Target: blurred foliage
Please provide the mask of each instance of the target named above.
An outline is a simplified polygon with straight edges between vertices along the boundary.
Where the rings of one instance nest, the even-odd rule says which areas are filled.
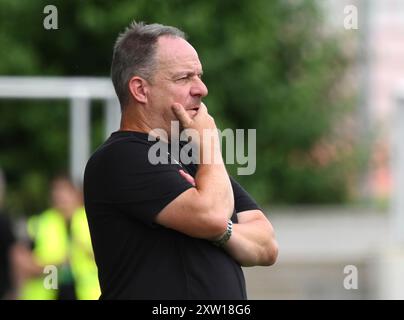
[[[262,203],[318,203],[347,201],[349,195],[347,181],[355,172],[355,160],[350,152],[340,152],[324,161],[322,146],[335,145],[334,124],[344,119],[352,103],[338,90],[350,60],[342,54],[342,44],[337,35],[323,33],[322,15],[314,0],[249,0],[194,1],[176,0],[128,0],[112,1],[90,0],[55,0],[51,3],[58,8],[58,30],[45,30],[43,26],[45,0],[26,1],[0,0],[0,75],[108,76],[113,45],[118,34],[133,20],[173,25],[183,29],[198,52],[204,68],[204,79],[210,92],[205,101],[221,128],[257,128],[257,170],[254,176],[238,176],[241,183]],[[47,180],[55,173],[68,167],[68,104],[57,101],[0,101],[0,164],[5,170],[9,183],[8,203],[14,211],[28,213],[41,209],[47,204]],[[93,114],[93,149],[102,142],[102,112],[96,110]],[[234,174],[237,166],[230,166],[230,171]],[[348,151],[356,148],[347,146]]]

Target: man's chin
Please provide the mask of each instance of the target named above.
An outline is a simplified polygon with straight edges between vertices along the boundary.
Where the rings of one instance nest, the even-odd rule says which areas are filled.
[[[190,110],[185,111],[187,112],[187,113],[190,117],[192,119],[196,116],[197,112],[197,110],[192,109]]]

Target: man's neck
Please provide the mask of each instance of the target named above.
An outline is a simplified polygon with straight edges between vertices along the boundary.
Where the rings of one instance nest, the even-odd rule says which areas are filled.
[[[143,115],[138,112],[134,111],[137,109],[131,108],[133,110],[129,111],[125,111],[122,113],[120,125],[120,131],[134,131],[148,133],[152,130],[151,129],[144,119]]]
[[[160,137],[158,139],[168,143],[170,139],[170,132],[166,132],[166,135],[160,135],[158,131],[153,129],[153,125],[148,121],[146,121],[145,117],[141,113],[134,111],[127,111],[122,114],[120,127],[119,131],[132,131],[145,133],[155,137]],[[156,128],[161,129],[161,126],[157,126]]]

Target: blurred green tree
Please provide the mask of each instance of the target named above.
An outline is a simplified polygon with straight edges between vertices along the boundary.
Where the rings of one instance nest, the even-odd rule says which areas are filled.
[[[227,0],[217,1],[195,0],[136,0],[107,1],[95,0],[55,0],[52,4],[58,8],[58,30],[45,30],[43,26],[45,0],[27,1],[1,0],[0,5],[0,75],[108,76],[113,45],[117,35],[133,20],[174,25],[184,30],[199,53],[204,69],[204,79],[210,92],[205,101],[221,128],[255,128],[257,132],[257,170],[254,176],[238,176],[242,183],[262,203],[315,203],[344,202],[349,195],[347,180],[354,172],[349,143],[343,142],[346,152],[328,153],[331,145],[338,145],[334,138],[333,128],[346,114],[349,101],[339,89],[350,60],[341,51],[342,43],[337,35],[324,32],[323,14],[314,0],[291,1],[281,0]],[[68,166],[68,113],[65,102],[20,102],[0,100],[0,166],[4,167],[9,181],[9,205],[16,211],[30,213],[43,207],[47,198],[47,182],[51,175]],[[94,126],[93,149],[102,142],[102,113],[95,111],[93,117]],[[234,175],[237,166],[228,166]]]

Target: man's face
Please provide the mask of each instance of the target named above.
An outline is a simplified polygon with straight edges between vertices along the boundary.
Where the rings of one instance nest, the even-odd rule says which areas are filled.
[[[194,117],[199,109],[202,98],[208,94],[207,88],[201,79],[202,73],[202,67],[195,49],[185,40],[181,38],[164,36],[159,38],[156,51],[157,69],[154,75],[152,83],[149,88],[149,100],[150,114],[154,119],[154,124],[159,123],[161,128],[169,132],[171,121],[176,119],[171,107],[175,102],[182,104],[190,116]]]

